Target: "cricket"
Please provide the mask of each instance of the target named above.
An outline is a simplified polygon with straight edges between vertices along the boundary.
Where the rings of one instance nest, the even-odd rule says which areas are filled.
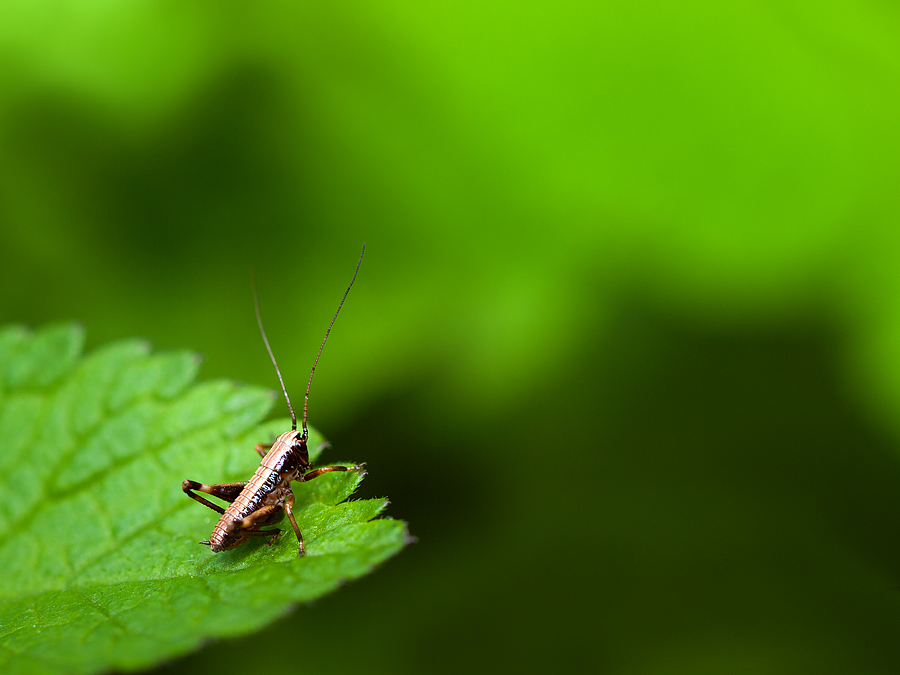
[[[183,481],[182,490],[192,499],[221,514],[208,540],[198,543],[209,546],[214,553],[236,548],[254,537],[270,537],[267,543],[270,547],[282,533],[281,529],[270,527],[283,519],[285,512],[297,537],[299,557],[305,555],[303,538],[293,512],[295,499],[291,486],[292,482],[306,482],[326,473],[336,471],[363,471],[365,463],[350,467],[332,466],[314,468],[308,457],[307,415],[310,386],[321,354],[336,319],[357,277],[365,250],[364,245],[352,279],[327,330],[312,367],[307,386],[303,409],[301,431],[297,432],[297,420],[276,361],[263,326],[255,284],[253,290],[257,322],[265,345],[276,371],[292,421],[292,428],[278,437],[270,447],[258,443],[254,449],[263,458],[250,481],[210,485],[190,480]],[[213,496],[230,503],[225,509],[201,496],[198,492]]]

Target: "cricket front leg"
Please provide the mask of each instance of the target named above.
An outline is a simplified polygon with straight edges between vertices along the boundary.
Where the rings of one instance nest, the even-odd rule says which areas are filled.
[[[307,481],[317,477],[325,473],[335,471],[363,471],[365,476],[364,468],[366,463],[362,463],[358,465],[349,467],[337,466],[328,466],[315,469],[303,475],[303,482]]]
[[[303,538],[293,513],[293,507],[295,499],[292,492],[288,492],[285,497],[284,509],[288,515],[289,520],[295,532],[298,542],[298,556],[303,557],[305,553]]]
[[[246,481],[226,484],[217,484],[209,485],[189,480],[185,480],[182,485],[182,489],[189,497],[223,515],[225,511],[221,506],[215,504],[196,494],[194,490],[220,498],[230,503],[234,501],[247,483]]]

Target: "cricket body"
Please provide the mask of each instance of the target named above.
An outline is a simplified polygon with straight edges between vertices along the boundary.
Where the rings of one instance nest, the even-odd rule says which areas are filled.
[[[189,480],[183,481],[182,489],[189,497],[222,514],[208,541],[199,542],[209,546],[214,553],[235,548],[254,537],[269,536],[268,546],[280,536],[282,529],[263,529],[280,521],[286,513],[298,540],[298,552],[301,557],[305,554],[303,539],[293,512],[295,499],[291,487],[291,482],[305,482],[331,471],[363,471],[364,464],[349,467],[329,466],[314,469],[308,457],[307,414],[309,391],[316,366],[331,329],[357,276],[365,249],[364,245],[353,277],[329,326],[313,365],[307,386],[302,418],[301,431],[297,431],[297,421],[279,370],[263,327],[255,285],[254,296],[257,320],[266,347],[274,366],[286,400],[292,421],[292,429],[280,435],[269,449],[265,444],[258,444],[255,451],[263,457],[251,480],[244,482],[208,485]],[[205,499],[196,492],[212,495],[230,503],[226,509]]]

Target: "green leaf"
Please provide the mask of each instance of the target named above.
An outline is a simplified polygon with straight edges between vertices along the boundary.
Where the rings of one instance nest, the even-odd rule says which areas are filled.
[[[312,600],[365,573],[401,549],[408,538],[403,522],[376,518],[388,503],[382,499],[345,502],[363,477],[357,472],[329,473],[296,488],[296,516],[309,554],[301,559],[290,527],[271,548],[262,538],[218,555],[197,543],[208,538],[218,514],[185,497],[180,486],[184,478],[210,483],[247,480],[259,463],[253,447],[290,428],[285,421],[259,423],[274,404],[271,391],[219,380],[192,385],[200,363],[190,352],[151,354],[147,343],[134,340],[119,341],[80,359],[84,332],[75,325],[56,325],[32,334],[17,326],[0,329],[0,657],[0,673],[85,673],[142,668],[195,648],[208,638],[238,635],[257,630],[299,602]],[[324,439],[310,429],[311,458],[318,456]]]

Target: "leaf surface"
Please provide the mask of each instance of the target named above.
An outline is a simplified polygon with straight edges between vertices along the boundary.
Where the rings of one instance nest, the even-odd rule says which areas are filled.
[[[49,326],[33,334],[18,326],[0,329],[0,644],[0,672],[16,674],[86,673],[143,668],[197,647],[205,639],[251,633],[286,612],[295,603],[312,600],[361,575],[400,550],[408,539],[403,522],[377,518],[388,503],[383,499],[345,502],[363,478],[358,472],[330,473],[295,488],[297,518],[309,553],[300,560],[290,526],[273,546],[267,547],[263,538],[215,555],[197,542],[207,539],[219,515],[185,497],[180,486],[184,478],[210,483],[247,480],[258,465],[255,443],[268,443],[290,426],[288,421],[260,422],[274,404],[271,391],[219,380],[193,384],[200,362],[189,352],[151,354],[148,344],[135,339],[113,343],[81,359],[84,332],[75,324]],[[320,454],[323,438],[310,428],[310,459]]]

